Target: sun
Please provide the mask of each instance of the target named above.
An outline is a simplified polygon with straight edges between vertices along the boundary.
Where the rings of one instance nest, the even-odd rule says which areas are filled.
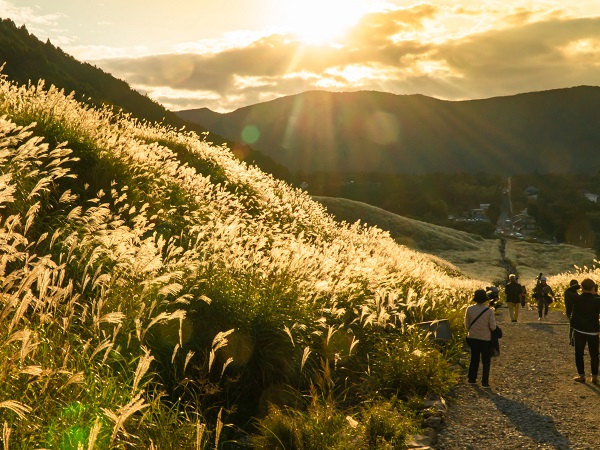
[[[285,0],[278,5],[281,9],[281,28],[293,34],[301,41],[312,44],[324,44],[329,43],[340,37],[362,17],[368,10],[368,0]]]

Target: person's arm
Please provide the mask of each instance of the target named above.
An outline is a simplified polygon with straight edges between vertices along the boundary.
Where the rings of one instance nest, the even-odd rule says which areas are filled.
[[[492,309],[490,309],[491,313],[487,314],[490,316],[489,321],[489,327],[491,331],[494,331],[496,328],[497,327],[495,319],[494,310]]]
[[[573,304],[573,300],[570,294],[566,293],[564,297],[565,309],[566,315],[569,319],[570,320],[572,314]]]

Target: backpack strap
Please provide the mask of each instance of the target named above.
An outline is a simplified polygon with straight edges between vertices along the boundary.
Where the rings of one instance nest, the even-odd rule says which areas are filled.
[[[471,323],[468,328],[467,331],[469,331],[472,326],[486,311],[490,310],[490,308],[486,307]]]

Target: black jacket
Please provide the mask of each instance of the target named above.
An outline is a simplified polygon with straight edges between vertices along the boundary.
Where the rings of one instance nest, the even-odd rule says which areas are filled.
[[[564,300],[566,312],[567,317],[570,319],[573,309],[573,304],[575,300],[579,295],[578,290],[580,286],[571,286],[565,290],[564,295]]]
[[[510,281],[505,287],[506,301],[512,303],[519,303],[521,300],[520,296],[522,291],[522,286],[518,282],[514,281]]]
[[[600,330],[599,322],[600,312],[600,298],[591,293],[584,292],[573,300],[573,308],[570,323],[572,328],[578,331],[589,333],[598,333]]]

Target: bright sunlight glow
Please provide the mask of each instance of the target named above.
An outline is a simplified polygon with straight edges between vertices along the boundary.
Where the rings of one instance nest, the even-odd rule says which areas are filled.
[[[283,8],[282,13],[281,27],[295,35],[298,39],[311,44],[324,44],[329,43],[341,36],[369,10],[368,1],[362,0],[290,0],[282,1],[279,7]]]

